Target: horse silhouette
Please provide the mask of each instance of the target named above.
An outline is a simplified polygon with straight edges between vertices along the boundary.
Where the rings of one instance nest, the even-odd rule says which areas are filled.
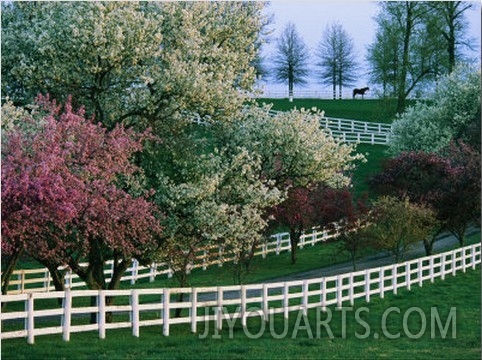
[[[369,90],[369,87],[365,87],[360,89],[356,88],[353,91],[353,97],[354,99],[357,94],[363,95],[362,96],[362,100],[364,97],[365,92]]]

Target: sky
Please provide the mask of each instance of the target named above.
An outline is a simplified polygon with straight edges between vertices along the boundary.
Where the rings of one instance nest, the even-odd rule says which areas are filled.
[[[340,23],[345,30],[354,41],[356,54],[360,60],[359,63],[362,69],[354,87],[363,87],[368,85],[368,78],[364,73],[368,70],[365,64],[367,46],[372,43],[375,35],[376,25],[375,18],[377,14],[379,1],[353,0],[272,0],[264,10],[265,14],[273,14],[274,22],[271,27],[274,31],[269,44],[263,47],[263,54],[269,61],[269,55],[274,52],[276,40],[284,27],[289,22],[293,22],[312,54],[321,38],[326,27],[334,22]],[[477,39],[478,48],[476,52],[470,53],[471,57],[480,56],[481,28],[481,1],[472,1],[475,7],[465,13],[469,24],[469,30],[471,37]],[[302,92],[321,91],[331,95],[330,86],[323,86],[312,80],[306,87],[300,88],[295,87],[294,91]],[[261,82],[266,92],[287,92],[287,85],[275,84],[271,82]]]

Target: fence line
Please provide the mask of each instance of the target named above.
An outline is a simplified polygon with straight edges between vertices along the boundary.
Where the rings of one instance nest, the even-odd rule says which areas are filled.
[[[22,269],[13,271],[7,294],[15,294],[31,292],[47,292],[55,290],[50,272],[47,268],[40,268],[36,269]],[[153,282],[157,276],[165,276],[172,277],[173,271],[168,262],[155,262],[147,266],[143,266],[134,258],[131,265],[126,271],[125,274],[121,279],[122,282],[128,281],[134,285],[138,280],[148,278],[150,282]],[[205,271],[208,267],[216,265],[222,268],[223,264],[234,260],[234,254],[216,245],[204,247],[198,250],[195,255],[194,260],[189,266],[188,271],[199,268]],[[282,252],[291,250],[290,235],[288,232],[284,232],[272,235],[256,249],[253,256],[261,256],[264,258],[271,253],[278,255]],[[338,236],[340,227],[337,223],[328,226],[322,229],[316,227],[304,232],[300,238],[298,246],[301,250],[304,246],[313,245],[320,242],[325,242]],[[58,269],[65,272],[64,279],[64,287],[70,289],[85,286],[83,280],[66,266],[63,266]],[[106,263],[104,271],[107,280],[112,276],[114,262],[111,260]]]
[[[423,285],[425,281],[433,281],[439,277],[443,280],[448,273],[455,277],[457,271],[475,268],[481,261],[481,243],[454,250],[401,263],[332,276],[294,281],[233,286],[189,288],[170,288],[115,290],[69,290],[60,292],[7,295],[2,297],[2,303],[8,303],[17,308],[23,304],[24,311],[13,310],[1,313],[2,328],[1,339],[26,337],[29,344],[33,344],[36,336],[51,334],[62,334],[63,341],[69,341],[72,332],[97,331],[101,339],[106,338],[106,330],[125,328],[131,328],[133,337],[140,337],[140,326],[161,326],[163,335],[169,336],[171,326],[184,323],[189,324],[192,332],[196,332],[198,322],[214,321],[216,329],[222,329],[223,321],[229,319],[231,324],[239,319],[242,325],[247,326],[247,317],[259,316],[267,322],[272,314],[282,314],[287,320],[291,311],[302,311],[306,314],[309,308],[318,308],[325,312],[327,306],[334,305],[340,308],[348,301],[352,307],[356,299],[363,299],[368,303],[373,296],[383,297],[388,291],[396,294],[398,289],[404,287],[410,290],[413,284]],[[85,324],[85,318],[95,312],[97,320],[97,324]],[[171,317],[172,311],[183,309],[185,314],[178,317]],[[97,301],[95,306],[79,306],[79,304],[88,303],[93,296]],[[62,307],[57,301],[45,302],[46,299],[62,300]],[[118,305],[112,305],[107,301],[114,298]],[[178,294],[184,294],[185,301],[179,301]],[[112,322],[106,322],[108,314],[112,315]]]
[[[322,128],[330,131],[333,136],[339,138],[344,142],[373,144],[388,145],[392,136],[392,128],[391,124],[372,122],[340,118],[326,117],[320,117],[319,121]],[[273,116],[282,113],[281,111],[271,110],[268,112]]]

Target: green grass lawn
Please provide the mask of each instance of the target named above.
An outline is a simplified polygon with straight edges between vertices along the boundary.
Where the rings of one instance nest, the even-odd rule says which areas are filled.
[[[316,309],[309,310],[307,318],[296,312],[290,313],[289,321],[285,324],[281,316],[276,316],[267,323],[262,323],[258,317],[249,319],[246,331],[237,320],[231,332],[226,322],[221,332],[216,332],[210,322],[207,335],[205,325],[200,322],[197,334],[191,334],[187,325],[172,326],[169,338],[162,336],[162,329],[158,326],[140,328],[140,338],[132,337],[130,329],[120,330],[107,330],[106,339],[100,341],[96,332],[72,334],[70,343],[63,342],[60,335],[39,336],[35,340],[35,345],[27,345],[25,339],[3,340],[2,345],[2,359],[234,359],[315,359],[387,358],[392,359],[480,359],[481,342],[480,301],[480,267],[475,271],[470,269],[465,273],[458,273],[455,277],[449,276],[444,280],[437,279],[434,284],[427,282],[422,287],[412,286],[412,290],[400,289],[397,295],[386,294],[385,298],[373,297],[370,303],[359,300],[352,309],[345,306],[343,312],[331,306],[326,314]],[[441,322],[430,321],[434,308]],[[453,307],[456,316],[449,321],[449,313]],[[259,339],[252,338],[259,333]]]
[[[321,99],[294,99],[291,103],[286,99],[267,99],[261,98],[256,100],[260,104],[273,104],[272,110],[286,111],[295,108],[299,109],[303,108],[308,109],[315,107],[321,110],[325,111],[325,116],[329,117],[342,118],[374,122],[391,123],[395,117],[396,100],[373,99],[368,99],[364,100],[358,99],[331,100]]]

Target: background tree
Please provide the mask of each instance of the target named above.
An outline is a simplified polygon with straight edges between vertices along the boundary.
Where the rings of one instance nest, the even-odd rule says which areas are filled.
[[[381,84],[382,88],[381,96],[385,98],[396,96],[397,88],[396,80],[398,76],[398,64],[401,57],[401,50],[398,43],[398,36],[395,28],[390,27],[388,19],[382,18],[377,19],[378,26],[378,30],[375,35],[375,41],[368,45],[367,60],[371,66],[369,71],[371,83]]]
[[[465,38],[468,25],[465,18],[465,13],[474,6],[472,3],[463,1],[432,1],[427,4],[432,11],[429,19],[430,25],[436,31],[440,34],[440,41],[445,51],[445,55],[447,69],[446,71],[450,74],[455,68],[461,57],[460,48],[463,46],[471,48],[470,39]]]
[[[428,206],[436,212],[436,216],[439,221],[433,232],[432,236],[424,239],[424,244],[426,255],[432,255],[433,245],[437,238],[446,228],[442,217],[438,209],[440,205],[440,196],[444,196],[443,191],[443,183],[448,182],[448,178],[451,172],[451,168],[450,159],[445,158],[438,154],[419,151],[403,153],[387,161],[384,165],[382,171],[370,180],[371,185],[379,195],[387,195],[396,197],[401,200],[407,197],[414,203],[424,206]]]
[[[367,231],[371,239],[372,246],[378,249],[385,250],[391,253],[394,257],[396,262],[402,260],[407,250],[416,243],[422,240],[431,234],[436,223],[435,215],[429,208],[409,202],[408,198],[400,199],[394,197],[382,196],[373,204],[373,212],[370,221],[370,225]]]
[[[442,152],[446,158],[450,159],[451,171],[445,182],[441,193],[439,193],[437,208],[440,217],[444,222],[445,228],[451,232],[459,241],[460,246],[464,246],[466,232],[469,225],[474,224],[480,227],[481,169],[481,157],[480,152],[463,143],[453,143]]]
[[[354,44],[353,40],[343,28],[341,24],[337,23],[333,23],[325,29],[323,37],[318,44],[315,54],[317,59],[316,65],[319,69],[321,83],[331,84],[333,89],[333,99],[336,99],[336,88],[338,85],[338,98],[342,99],[342,90],[343,86],[349,86],[354,83],[357,67]]]
[[[119,285],[120,279],[134,256],[143,263],[149,262],[161,244],[158,237],[161,232],[158,209],[148,200],[151,193],[142,190],[139,168],[130,162],[134,153],[142,150],[142,141],[150,136],[146,133],[139,134],[119,126],[110,131],[84,118],[84,109],[74,111],[69,100],[63,107],[41,97],[40,102],[49,113],[39,131],[32,133],[15,129],[10,132],[2,145],[2,255],[24,250],[49,269],[57,290],[63,290],[63,278],[57,267],[67,265],[83,280],[89,289],[115,289]],[[104,267],[107,260],[113,260],[113,273],[108,283],[105,278]],[[34,119],[26,118],[25,122],[34,121],[33,127],[39,125]]]
[[[384,2],[379,4],[380,11],[376,18],[377,26],[375,42],[368,47],[369,53],[367,58],[371,65],[372,81],[382,84],[385,94],[390,87],[397,100],[397,112],[402,112],[405,107],[405,100],[415,89],[420,88],[425,84],[445,72],[440,65],[442,49],[438,30],[428,21],[435,16],[428,5],[422,2],[402,1],[398,2]]]
[[[296,26],[292,23],[288,23],[283,30],[280,37],[277,42],[276,53],[273,58],[273,76],[275,81],[279,83],[287,83],[289,91],[289,98],[291,102],[293,98],[293,91],[294,85],[298,85],[303,86],[306,82],[309,73],[307,68],[309,55],[308,49],[303,40],[296,30]]]

